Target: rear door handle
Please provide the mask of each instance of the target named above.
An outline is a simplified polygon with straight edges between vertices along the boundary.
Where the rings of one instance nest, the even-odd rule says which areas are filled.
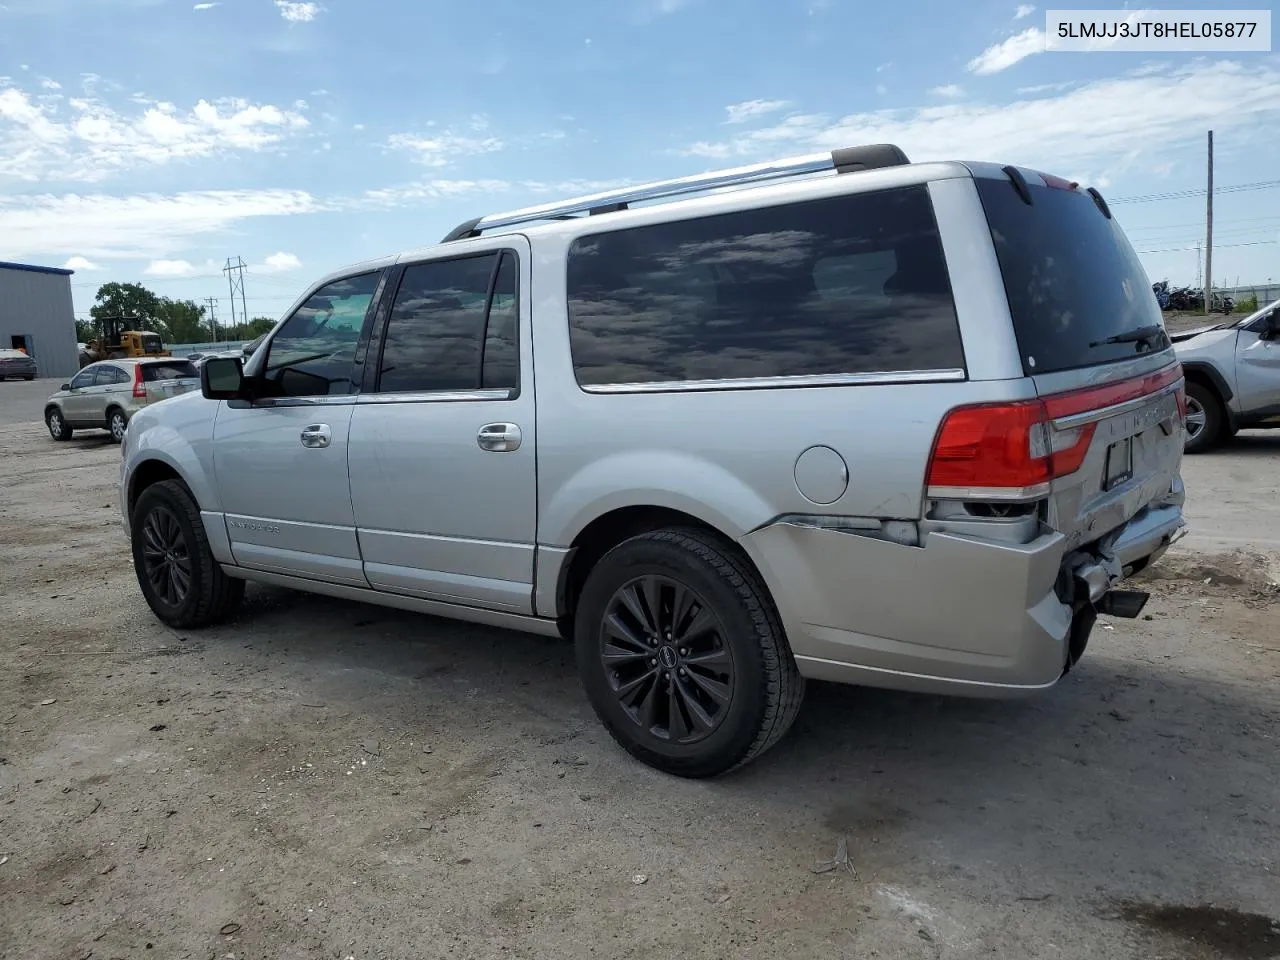
[[[481,427],[477,437],[478,444],[481,449],[490,452],[512,452],[518,450],[522,441],[522,434],[519,426],[511,423],[490,423]]]
[[[300,435],[300,439],[303,446],[309,448],[324,448],[330,445],[332,438],[332,432],[329,424],[311,424],[303,429]]]

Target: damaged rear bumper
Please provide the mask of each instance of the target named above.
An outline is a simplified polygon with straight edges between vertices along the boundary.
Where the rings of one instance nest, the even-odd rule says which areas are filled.
[[[914,547],[858,531],[838,530],[788,521],[771,524],[745,536],[741,542],[762,573],[776,603],[801,673],[810,678],[871,686],[981,697],[1014,697],[1053,687],[1069,662],[1080,597],[1062,596],[1063,572],[1088,584],[1088,608],[1126,576],[1155,560],[1177,536],[1183,525],[1180,501],[1150,505],[1116,531],[1085,550],[1067,551],[1064,535],[1050,530],[1023,544],[941,532],[925,533]]]

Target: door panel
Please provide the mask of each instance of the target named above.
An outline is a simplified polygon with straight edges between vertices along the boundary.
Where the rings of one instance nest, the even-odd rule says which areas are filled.
[[[1242,329],[1237,338],[1236,356],[1237,362],[1237,388],[1239,409],[1246,415],[1258,411],[1280,413],[1280,342],[1268,339],[1261,339],[1259,333]]]
[[[63,399],[62,404],[64,415],[69,423],[80,424],[87,422],[89,418],[88,411],[92,403],[90,392],[94,389],[93,385],[99,367],[90,366],[79,372],[69,383],[71,389],[67,397]]]
[[[365,586],[354,525],[347,474],[348,433],[354,407],[350,397],[297,405],[238,407],[222,404],[216,420],[213,449],[215,468],[233,554],[238,565],[313,578]],[[303,433],[308,427],[324,424],[329,427],[330,443],[322,447],[304,445]]]
[[[383,274],[379,270],[329,282],[316,289],[260,349],[261,360],[250,380],[255,403],[240,400],[221,403],[215,427],[213,450],[215,468],[233,556],[239,565],[316,579],[367,587],[355,531],[347,469],[348,438],[359,376],[360,354]]]
[[[536,448],[533,384],[525,372],[532,370],[528,318],[527,244],[522,237],[504,237],[483,253],[405,266],[380,342],[376,364],[375,391],[359,397],[352,422],[349,463],[353,504],[367,580],[377,589],[527,614],[532,612],[536,518]]]
[[[532,613],[536,497],[532,390],[516,400],[444,400],[410,399],[405,402],[380,402],[382,398],[362,397],[355,410],[349,459],[353,501],[367,578],[374,587],[431,598],[496,607],[522,613]],[[519,423],[523,434],[519,449],[509,452],[482,451],[477,440],[481,427],[494,422]]]

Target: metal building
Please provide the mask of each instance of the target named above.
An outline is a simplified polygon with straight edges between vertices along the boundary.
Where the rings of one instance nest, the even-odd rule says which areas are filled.
[[[0,261],[0,349],[23,349],[35,359],[40,377],[69,379],[79,370],[79,360],[70,280],[73,270],[5,262]]]

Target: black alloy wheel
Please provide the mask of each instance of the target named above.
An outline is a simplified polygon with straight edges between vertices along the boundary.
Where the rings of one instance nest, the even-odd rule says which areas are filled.
[[[187,540],[175,514],[165,506],[156,506],[147,515],[140,532],[142,539],[142,564],[147,578],[158,597],[170,607],[179,608],[189,595],[192,582],[192,560]]]
[[[667,577],[649,574],[623,585],[610,599],[600,631],[600,657],[620,706],[636,725],[657,738],[681,744],[694,744],[712,734],[724,720],[732,701],[735,675],[734,661],[721,621],[701,597],[689,587]]]

